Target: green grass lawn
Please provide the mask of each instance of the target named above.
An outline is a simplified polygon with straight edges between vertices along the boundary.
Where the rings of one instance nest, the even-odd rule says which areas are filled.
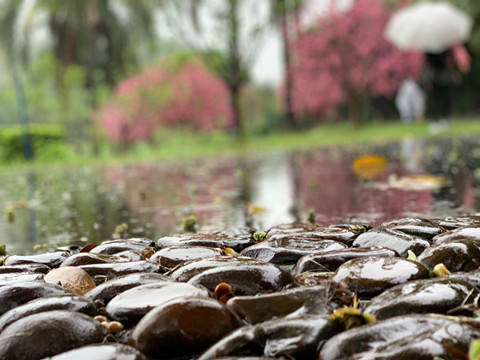
[[[126,152],[119,154],[113,152],[110,147],[106,146],[99,156],[86,157],[75,155],[65,160],[57,161],[55,157],[43,157],[43,161],[36,161],[38,165],[51,164],[87,164],[101,162],[130,162],[160,160],[191,159],[208,156],[220,156],[240,154],[251,152],[263,152],[282,149],[288,150],[301,149],[339,145],[345,146],[362,144],[381,143],[400,140],[406,137],[432,138],[439,137],[455,137],[480,135],[480,119],[478,120],[455,120],[450,122],[450,127],[439,132],[433,132],[430,122],[404,124],[398,121],[380,122],[372,122],[356,126],[346,123],[331,123],[320,125],[312,129],[293,132],[276,132],[272,134],[249,136],[241,142],[232,136],[221,132],[203,135],[186,132],[159,132],[155,140],[156,145],[141,143],[134,146]]]
[[[345,146],[366,143],[381,143],[399,140],[408,137],[433,138],[438,137],[456,137],[480,135],[480,120],[456,120],[450,122],[449,127],[438,132],[434,132],[429,122],[405,124],[398,121],[392,122],[373,122],[357,126],[346,123],[320,125],[312,129],[295,132],[278,132],[265,135],[250,136],[242,141],[236,141],[233,137],[220,133],[206,135],[202,136],[189,133],[170,133],[159,136],[158,141],[159,145],[157,149],[150,146],[140,145],[120,157],[124,160],[131,161],[146,159],[192,158],[211,155],[228,155],[249,152],[261,152],[280,149],[301,149],[339,145]]]

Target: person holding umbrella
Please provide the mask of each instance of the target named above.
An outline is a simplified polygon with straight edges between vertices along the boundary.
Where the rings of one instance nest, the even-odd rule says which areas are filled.
[[[469,15],[447,2],[441,1],[425,1],[404,7],[393,14],[388,23],[385,32],[386,38],[397,47],[404,50],[420,50],[426,54],[426,68],[420,79],[427,93],[427,113],[436,120],[447,119],[450,112],[450,96],[451,86],[460,81],[460,74],[456,68],[465,71],[469,69],[469,55],[461,44],[468,40],[473,26],[473,20]]]

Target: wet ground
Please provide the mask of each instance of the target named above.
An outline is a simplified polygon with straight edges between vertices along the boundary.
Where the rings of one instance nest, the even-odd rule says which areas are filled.
[[[367,222],[374,225],[387,220],[409,216],[433,218],[475,213],[479,212],[480,166],[480,139],[468,138],[460,140],[440,140],[434,141],[406,140],[400,143],[365,147],[337,148],[292,152],[279,152],[235,158],[209,159],[185,163],[165,162],[149,163],[26,170],[21,172],[5,171],[0,175],[0,200],[5,213],[0,218],[1,240],[12,254],[32,252],[34,245],[54,247],[59,244],[97,242],[111,238],[115,232],[124,231],[126,236],[145,236],[153,239],[179,231],[185,216],[194,215],[203,231],[241,227],[248,223],[258,230],[266,230],[272,226],[300,219],[304,220],[311,211],[315,212],[317,222],[323,225],[346,222]],[[380,155],[382,160],[363,156],[372,154]],[[129,227],[118,228],[123,222]]]

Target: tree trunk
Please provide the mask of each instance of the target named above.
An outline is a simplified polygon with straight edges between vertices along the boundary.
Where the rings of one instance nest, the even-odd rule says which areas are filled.
[[[351,123],[355,126],[358,126],[360,122],[360,105],[361,101],[359,92],[355,89],[351,88],[348,92],[348,105],[349,119]]]
[[[227,77],[228,86],[230,94],[230,99],[232,108],[233,124],[235,131],[238,137],[242,138],[246,135],[244,120],[242,114],[240,102],[240,95],[242,84],[240,63],[241,63],[239,48],[239,37],[238,14],[237,15],[238,7],[238,0],[229,0],[229,8],[227,18],[229,30],[229,73]]]
[[[241,97],[240,94],[240,87],[232,85],[229,86],[230,98],[234,128],[237,136],[243,138],[246,134],[243,118],[243,115],[240,102]]]
[[[283,52],[286,80],[285,81],[285,115],[286,121],[288,128],[293,129],[297,128],[297,124],[294,115],[293,110],[292,93],[293,85],[293,81],[291,69],[291,52],[287,12],[286,0],[280,0],[281,10],[282,34],[283,43],[284,47]]]

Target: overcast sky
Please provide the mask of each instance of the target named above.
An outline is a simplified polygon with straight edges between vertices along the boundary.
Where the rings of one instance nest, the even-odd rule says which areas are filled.
[[[280,31],[272,29],[267,35],[267,39],[259,52],[257,60],[252,69],[252,76],[254,81],[258,84],[276,87],[282,81],[283,73],[283,65],[282,52],[283,46],[281,40]],[[316,17],[324,13],[328,5],[333,1],[341,9],[345,9],[351,4],[352,0],[307,0],[307,9],[303,12],[301,20],[303,25],[307,26],[313,22]]]

